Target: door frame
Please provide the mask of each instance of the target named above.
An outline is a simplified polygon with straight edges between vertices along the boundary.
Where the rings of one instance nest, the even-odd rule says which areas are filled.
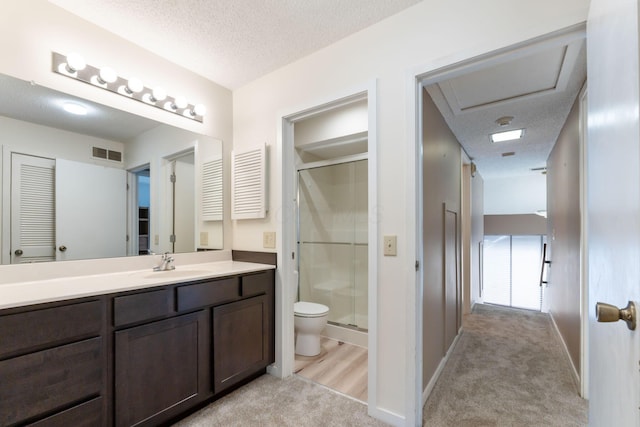
[[[377,406],[377,378],[378,366],[377,355],[378,257],[378,223],[376,219],[378,202],[377,193],[377,80],[372,80],[367,82],[301,106],[289,108],[277,114],[276,158],[281,160],[282,174],[277,174],[277,178],[282,181],[274,183],[282,189],[282,197],[279,215],[276,222],[277,239],[276,244],[278,269],[276,273],[276,305],[282,308],[276,312],[276,325],[280,325],[276,331],[276,363],[268,369],[271,374],[283,378],[292,375],[294,370],[294,322],[293,305],[295,297],[295,285],[297,281],[297,234],[296,219],[297,167],[294,157],[294,141],[293,126],[296,121],[354,102],[367,99],[368,105],[368,200],[369,210],[368,245],[368,314],[369,318],[368,341],[368,413],[372,416],[395,425],[399,421],[396,415]]]
[[[424,389],[422,382],[422,338],[423,330],[422,319],[423,315],[422,304],[423,294],[424,258],[421,239],[413,236],[422,236],[423,204],[422,137],[423,133],[422,118],[422,107],[424,87],[486,66],[528,54],[532,51],[574,38],[586,38],[586,21],[569,27],[498,49],[480,47],[435,61],[428,64],[417,66],[407,71],[406,85],[407,113],[407,132],[410,148],[409,153],[414,155],[407,161],[407,172],[408,194],[414,193],[414,200],[407,203],[407,211],[412,214],[408,220],[409,227],[407,247],[408,253],[415,253],[416,267],[414,286],[409,286],[407,294],[407,371],[406,391],[407,399],[406,425],[420,425],[422,420],[422,408],[432,388]],[[434,384],[441,371],[439,368],[429,384]],[[581,319],[581,330],[584,330],[585,320]],[[583,318],[587,313],[581,313]]]

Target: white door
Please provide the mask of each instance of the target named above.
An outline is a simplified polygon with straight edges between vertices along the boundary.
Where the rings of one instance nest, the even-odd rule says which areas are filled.
[[[71,260],[126,256],[127,245],[126,238],[126,171],[118,169],[59,159],[56,162],[56,235],[57,260]]]
[[[195,233],[195,171],[194,166],[195,160],[194,153],[192,152],[175,160],[175,167],[174,172],[175,176],[174,201],[174,232],[175,238],[174,253],[192,252],[196,250]]]
[[[11,158],[11,240],[10,259],[12,264],[51,261],[55,260],[55,160],[51,159],[12,153]]]
[[[589,311],[589,424],[595,426],[640,426],[640,330],[630,331],[624,322],[598,323],[595,318],[595,303],[602,302],[624,307],[629,300],[640,301],[640,155],[638,37],[638,0],[591,0],[587,32],[589,86],[587,152],[587,203]]]

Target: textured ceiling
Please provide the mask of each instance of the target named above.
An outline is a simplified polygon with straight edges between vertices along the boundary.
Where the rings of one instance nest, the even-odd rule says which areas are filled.
[[[142,133],[160,125],[160,123],[116,109],[111,108],[36,85],[32,85],[28,82],[0,74],[0,115],[20,120],[105,139],[123,142],[127,142]],[[62,110],[62,105],[67,102],[71,102],[83,105],[87,110],[87,116],[74,116]]]
[[[466,152],[473,160],[484,180],[541,173],[530,169],[545,167],[548,156],[556,141],[579,91],[586,80],[586,52],[584,39],[574,39],[562,44],[556,44],[543,50],[539,49],[529,55],[517,55],[508,61],[484,67],[425,87]],[[520,128],[525,129],[524,137],[514,142],[491,143],[488,137],[491,133]],[[510,125],[502,127],[497,124],[496,119],[511,115],[513,119]],[[502,153],[515,152],[511,156],[503,157]]]
[[[419,0],[178,0],[173,1],[143,0],[49,0],[55,4],[144,48],[230,89],[235,89],[259,77],[297,60],[421,1]]]

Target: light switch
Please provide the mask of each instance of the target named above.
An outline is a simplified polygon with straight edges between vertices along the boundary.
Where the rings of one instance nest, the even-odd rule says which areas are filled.
[[[157,245],[159,244],[159,235],[155,234],[157,235],[154,235],[154,244]]]
[[[276,237],[276,233],[274,232],[264,232],[263,235],[263,248],[275,248],[276,246],[276,241],[275,243]]]
[[[395,235],[387,235],[389,236],[384,236],[383,240],[384,252],[384,256],[397,256],[397,236]]]

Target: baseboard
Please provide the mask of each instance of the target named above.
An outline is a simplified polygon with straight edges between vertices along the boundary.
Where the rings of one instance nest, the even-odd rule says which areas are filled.
[[[552,312],[548,312],[549,316],[557,336],[561,343],[564,350],[565,355],[568,361],[571,368],[571,372],[573,373],[575,383],[579,391],[581,388],[580,386],[581,382],[580,377],[571,357],[570,353],[554,318]]]
[[[423,391],[422,396],[422,406],[424,406],[426,402],[442,372],[453,351],[457,344],[462,332],[459,332],[455,338],[452,344],[447,352],[440,362],[434,374],[427,385]]]
[[[368,415],[374,418],[384,422],[393,426],[401,427],[405,425],[406,421],[405,417],[388,410],[380,408],[368,406]]]

